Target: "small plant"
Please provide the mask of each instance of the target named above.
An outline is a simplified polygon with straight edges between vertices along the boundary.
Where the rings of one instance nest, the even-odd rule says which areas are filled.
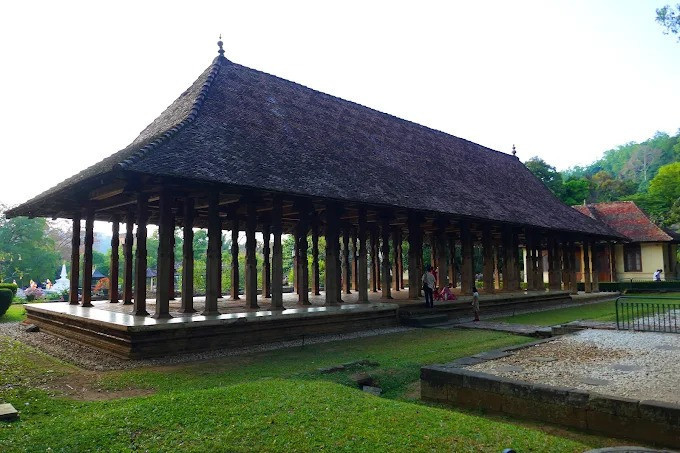
[[[0,317],[4,316],[10,306],[12,302],[13,297],[13,293],[11,289],[5,288],[0,288]]]
[[[30,287],[24,291],[26,298],[27,301],[32,301],[43,298],[44,297],[44,293],[41,288],[35,287],[36,288]]]

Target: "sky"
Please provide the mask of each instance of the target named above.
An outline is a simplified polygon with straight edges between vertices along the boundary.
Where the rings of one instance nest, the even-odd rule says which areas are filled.
[[[643,141],[659,130],[674,134],[680,127],[680,44],[655,22],[655,12],[666,0],[510,1],[397,1],[287,2],[231,1],[207,2],[189,1],[43,2],[6,2],[0,16],[2,108],[0,114],[2,169],[0,203],[12,205],[25,201],[131,143],[133,139],[199,76],[217,54],[217,37],[221,33],[229,60],[509,153],[515,143],[521,161],[537,155],[561,170],[594,161],[606,150],[631,141]]]

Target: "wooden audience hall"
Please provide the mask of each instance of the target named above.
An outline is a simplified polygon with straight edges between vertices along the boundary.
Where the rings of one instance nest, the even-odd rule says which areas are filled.
[[[85,220],[82,307],[91,306],[93,221],[113,222],[111,281],[111,302],[133,303],[131,315],[146,316],[147,225],[159,227],[158,280],[154,318],[170,318],[169,302],[174,296],[174,229],[183,227],[181,313],[193,313],[193,228],[208,228],[205,315],[218,314],[222,271],[232,272],[231,297],[238,296],[237,232],[246,230],[245,304],[248,309],[257,308],[257,274],[264,272],[263,297],[271,297],[271,309],[283,309],[282,234],[293,234],[296,245],[299,304],[309,304],[309,291],[319,294],[318,237],[325,236],[325,305],[339,305],[350,283],[349,250],[355,247],[358,303],[368,302],[370,293],[380,287],[382,298],[391,298],[393,288],[401,288],[399,267],[390,261],[392,249],[400,256],[402,240],[408,241],[409,299],[419,298],[424,243],[430,243],[442,286],[459,277],[463,295],[474,286],[473,246],[481,244],[483,259],[483,287],[487,290],[520,291],[520,247],[528,249],[527,272],[529,289],[543,289],[543,250],[547,250],[548,286],[552,290],[576,288],[574,250],[583,248],[585,255],[596,244],[621,240],[618,232],[562,203],[512,154],[501,153],[463,139],[377,111],[235,63],[225,58],[221,40],[218,55],[198,79],[127,147],[8,212],[8,216],[67,218],[73,221],[70,304],[78,304],[80,221]],[[119,295],[115,283],[118,279],[119,222],[125,224],[123,292]],[[221,269],[222,230],[232,230],[232,269]],[[256,232],[264,236],[264,270],[256,268]],[[457,244],[462,250],[460,269],[454,269],[453,251]],[[312,247],[313,275],[308,275],[307,249]],[[599,272],[585,268],[587,286]],[[502,276],[502,283],[494,282],[494,272]]]

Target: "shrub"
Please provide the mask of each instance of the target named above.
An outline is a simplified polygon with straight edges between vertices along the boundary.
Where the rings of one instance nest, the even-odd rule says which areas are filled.
[[[18,289],[18,285],[14,283],[0,283],[0,289],[8,289],[12,291],[14,297],[16,294]]]
[[[37,287],[33,288],[29,287],[24,292],[27,301],[31,301],[43,298],[44,294],[41,288]]]
[[[0,288],[0,317],[4,316],[4,315],[10,306],[12,302],[13,297],[13,293],[11,289],[5,288]]]

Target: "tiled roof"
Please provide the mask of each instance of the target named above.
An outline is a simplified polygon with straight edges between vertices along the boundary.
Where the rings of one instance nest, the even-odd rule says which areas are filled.
[[[572,206],[578,211],[596,220],[601,221],[622,235],[634,242],[664,242],[677,241],[679,238],[677,234],[663,229],[655,224],[633,201],[619,201],[617,202],[609,202]]]
[[[560,201],[515,157],[442,132],[377,111],[235,63],[219,55],[191,87],[187,90],[127,147],[33,199],[11,210],[8,215],[52,216],[61,194],[77,192],[81,184],[108,173],[146,175],[182,178],[227,186],[434,212],[543,228],[605,236],[617,236],[610,228],[578,213]]]

